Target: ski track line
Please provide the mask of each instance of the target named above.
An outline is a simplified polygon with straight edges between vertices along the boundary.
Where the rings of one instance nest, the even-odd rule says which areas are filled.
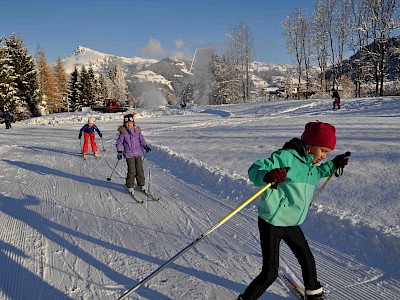
[[[56,199],[62,199],[67,197],[62,189],[60,189],[58,183],[61,179],[47,174],[40,182],[42,194],[40,196],[42,205],[36,207],[39,209],[34,208],[37,213],[43,216],[42,227],[37,224],[37,227],[46,242],[46,254],[42,255],[45,260],[45,272],[46,276],[42,279],[52,281],[54,277],[59,279],[59,285],[64,285],[67,291],[71,292],[75,289],[79,289],[79,282],[84,282],[84,276],[77,271],[77,260],[70,261],[71,255],[66,256],[66,245],[70,243],[74,244],[75,238],[58,232],[56,223],[52,224],[54,220],[57,220],[57,224],[72,224],[69,220],[69,215],[63,206],[58,203]]]
[[[8,207],[5,211],[10,213],[3,218],[8,221],[2,227],[2,231],[3,233],[7,232],[7,228],[12,233],[12,237],[6,238],[2,233],[1,238],[2,241],[10,240],[9,244],[19,249],[26,249],[26,244],[32,244],[35,248],[35,252],[32,253],[34,257],[28,257],[23,253],[15,252],[11,253],[10,257],[12,261],[21,266],[30,266],[33,270],[33,274],[37,275],[35,283],[30,283],[29,287],[12,284],[16,288],[10,291],[9,290],[9,295],[27,295],[27,293],[35,292],[40,294],[40,292],[45,274],[44,265],[46,264],[45,241],[41,235],[35,234],[27,224],[23,220],[30,218],[28,210],[22,207],[12,207],[12,214]],[[20,183],[18,182],[13,185],[13,193],[10,192],[10,200],[6,201],[25,201],[29,199],[25,192],[29,187],[23,190]],[[22,268],[15,270],[15,268],[11,268],[9,273],[2,273],[7,275],[12,282],[18,282],[24,275]],[[6,297],[2,292],[0,295]]]

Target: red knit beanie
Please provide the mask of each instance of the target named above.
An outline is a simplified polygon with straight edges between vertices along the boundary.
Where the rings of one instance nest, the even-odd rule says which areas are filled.
[[[301,137],[306,146],[307,145],[324,147],[334,150],[336,143],[336,134],[335,136],[336,131],[335,127],[327,123],[320,122],[319,120],[315,122],[310,122],[305,125],[305,130]]]

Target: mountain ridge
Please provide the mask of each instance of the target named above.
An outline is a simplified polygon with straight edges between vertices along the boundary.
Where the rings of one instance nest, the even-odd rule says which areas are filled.
[[[193,73],[190,72],[194,60],[185,60],[174,57],[167,57],[161,60],[144,58],[135,56],[130,58],[100,52],[80,45],[66,58],[62,60],[65,71],[70,74],[76,68],[87,67],[92,67],[95,72],[107,73],[111,65],[117,64],[121,66],[125,74],[125,78],[128,86],[128,94],[138,97],[138,91],[143,91],[145,85],[147,87],[150,85],[160,89],[165,98],[171,103],[175,103],[183,94],[188,85],[193,84]],[[265,62],[254,61],[251,66],[251,75],[255,90],[259,92],[272,86],[275,87],[281,86],[287,73],[294,69],[292,65],[273,64],[263,63]]]

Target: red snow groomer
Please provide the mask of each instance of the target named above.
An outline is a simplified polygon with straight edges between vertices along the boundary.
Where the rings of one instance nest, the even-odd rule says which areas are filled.
[[[102,106],[93,107],[92,109],[96,111],[106,112],[108,113],[123,112],[127,111],[127,108],[122,105],[116,98],[106,98],[104,102],[104,105]]]

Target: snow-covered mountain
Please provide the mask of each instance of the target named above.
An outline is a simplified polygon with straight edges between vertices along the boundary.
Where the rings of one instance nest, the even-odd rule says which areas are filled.
[[[156,84],[167,92],[173,94],[173,97],[179,97],[182,92],[189,81],[193,80],[193,74],[189,72],[191,61],[186,61],[173,57],[168,57],[162,60],[148,59],[137,57],[128,58],[104,53],[87,48],[80,45],[73,53],[63,60],[64,67],[67,73],[71,73],[75,67],[90,66],[96,71],[107,72],[111,64],[117,64],[121,66],[126,74],[126,78],[130,92],[137,89],[137,83],[144,84],[142,83]],[[254,61],[251,66],[252,79],[256,90],[261,90],[270,86],[282,86],[286,74],[294,68],[289,65],[282,65],[270,64]]]
[[[96,71],[107,70],[111,63],[119,63],[127,67],[133,67],[134,70],[139,71],[156,62],[158,60],[150,59],[145,59],[138,57],[127,58],[110,54],[106,54],[83,46],[78,46],[73,52],[73,53],[63,60],[63,65],[67,73],[71,73],[75,67],[79,68],[83,66],[89,67],[90,65]]]
[[[79,68],[83,66],[87,67],[91,66],[93,70],[105,73],[109,70],[110,66],[117,64],[123,69],[128,87],[128,93],[135,96],[135,91],[144,90],[157,90],[153,88],[150,89],[149,86],[155,86],[161,91],[165,98],[172,99],[177,99],[192,76],[189,72],[188,68],[189,62],[185,62],[174,58],[166,58],[162,60],[148,59],[137,57],[128,58],[109,54],[105,54],[82,46],[79,46],[73,53],[63,60],[63,64],[67,73],[72,72],[75,67]]]

